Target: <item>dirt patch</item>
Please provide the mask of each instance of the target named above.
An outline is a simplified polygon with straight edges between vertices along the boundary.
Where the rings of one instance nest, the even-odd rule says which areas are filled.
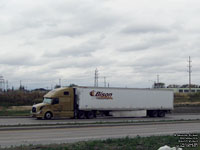
[[[177,106],[182,105],[189,105],[187,106],[193,105],[191,106],[199,105],[200,107],[200,102],[177,102],[173,105]]]
[[[200,113],[200,106],[192,106],[194,107],[190,106],[185,106],[181,107],[174,107],[174,111],[173,109],[172,113]]]
[[[0,111],[4,110],[2,109],[4,108],[0,106]]]

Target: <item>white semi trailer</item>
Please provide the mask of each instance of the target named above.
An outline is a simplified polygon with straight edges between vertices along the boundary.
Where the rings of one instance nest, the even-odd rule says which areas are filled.
[[[97,114],[106,115],[110,115],[114,112],[120,112],[121,114],[135,111],[142,110],[146,111],[147,116],[152,117],[164,117],[166,113],[170,112],[173,108],[173,91],[169,90],[149,89],[122,88],[112,88],[90,87],[86,87],[78,86],[76,87],[69,87],[59,88],[51,91],[44,96],[43,103],[37,104],[32,107],[32,115],[33,117],[49,119],[53,117],[58,117],[81,118],[79,119],[88,118],[95,118]]]

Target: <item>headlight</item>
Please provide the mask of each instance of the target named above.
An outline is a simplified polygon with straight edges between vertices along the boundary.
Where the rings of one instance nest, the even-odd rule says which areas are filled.
[[[36,107],[32,107],[32,112],[35,113],[36,111]]]

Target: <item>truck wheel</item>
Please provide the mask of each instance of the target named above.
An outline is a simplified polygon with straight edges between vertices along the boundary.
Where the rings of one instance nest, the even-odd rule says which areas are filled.
[[[93,111],[89,111],[89,113],[88,111],[86,115],[88,119],[92,119],[95,118],[95,115]]]
[[[110,112],[108,111],[104,111],[105,116],[110,116]]]
[[[78,119],[78,111],[76,109],[74,112],[74,119]]]
[[[81,119],[85,119],[85,112],[84,111],[80,111],[78,114],[78,118]]]
[[[44,118],[50,120],[52,117],[53,116],[51,112],[47,112],[46,111],[45,116]]]
[[[165,117],[165,111],[160,110],[159,112],[158,110],[158,117]]]
[[[104,112],[102,112],[104,111],[100,112],[100,117],[105,117],[106,116]]]
[[[152,110],[150,114],[150,117],[157,117],[158,113],[156,110]]]

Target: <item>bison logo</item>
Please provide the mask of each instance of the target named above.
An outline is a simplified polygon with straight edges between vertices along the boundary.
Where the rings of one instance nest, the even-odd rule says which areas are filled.
[[[95,96],[95,91],[94,90],[90,92],[90,96]]]
[[[88,94],[91,96],[95,96],[97,100],[98,99],[114,99],[112,97],[112,93],[105,93],[101,91],[97,91],[97,92],[94,90],[93,90]]]

